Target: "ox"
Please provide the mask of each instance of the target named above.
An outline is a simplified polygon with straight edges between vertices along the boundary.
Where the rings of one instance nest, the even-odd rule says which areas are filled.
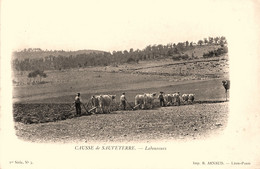
[[[165,102],[167,106],[174,104],[173,103],[173,95],[171,94],[165,94],[164,97]]]
[[[134,108],[138,107],[143,109],[144,107],[144,105],[145,101],[144,103],[145,98],[144,95],[138,94],[140,95],[136,95],[135,98],[135,107]]]
[[[97,111],[98,106],[99,108],[99,101],[100,95],[95,95],[91,97],[91,101],[92,107],[96,108],[95,109],[95,114]]]
[[[195,94],[189,94],[188,99],[189,100],[192,105],[195,98]]]
[[[155,98],[156,94],[157,93],[153,93],[149,94],[151,93],[145,93],[147,94],[140,95],[140,94],[135,96],[135,108],[138,107],[140,108],[142,105],[142,108],[146,108],[148,104],[152,107],[150,108],[153,108],[153,102]]]
[[[102,112],[102,113],[106,112],[110,113],[110,108],[113,102],[114,104],[116,96],[117,95],[100,95],[98,98],[98,100],[99,106]]]
[[[176,105],[180,106],[180,102],[181,98],[180,97],[180,93],[178,92],[173,94],[172,95],[172,102],[176,104],[174,105]]]
[[[188,103],[189,94],[183,94],[182,97],[183,102],[185,105],[185,102]]]
[[[183,94],[182,97],[183,102],[185,103],[186,101],[187,104],[190,103],[192,104],[195,98],[195,94]]]

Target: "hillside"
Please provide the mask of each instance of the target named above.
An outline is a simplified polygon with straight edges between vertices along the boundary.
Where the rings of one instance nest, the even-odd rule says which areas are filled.
[[[219,45],[212,45],[210,46],[197,46],[191,49],[184,52],[184,54],[186,54],[190,57],[191,57],[193,53],[194,57],[200,58],[204,56],[202,55],[209,52],[209,51],[213,51],[218,49],[222,47]]]
[[[13,59],[17,59],[21,60],[26,59],[39,59],[51,56],[57,57],[60,56],[66,56],[64,57],[74,56],[82,54],[86,54],[95,53],[97,54],[104,53],[104,51],[94,50],[82,50],[72,51],[56,50],[52,51],[44,50],[46,51],[39,49],[26,49],[22,51],[19,51],[13,52]]]
[[[159,45],[149,46],[143,50],[136,50],[130,49],[129,52],[127,50],[121,51],[106,52],[89,50],[71,51],[54,51],[30,50],[25,50],[18,52],[14,53],[13,65],[14,69],[19,71],[44,70],[60,70],[76,68],[81,68],[102,66],[121,65],[127,63],[132,64],[139,63],[145,61],[153,61],[160,60],[171,59],[175,61],[183,61],[201,59],[225,56],[228,52],[228,48],[225,46],[217,44],[210,44],[212,45],[190,46],[178,46],[169,45],[165,46]]]

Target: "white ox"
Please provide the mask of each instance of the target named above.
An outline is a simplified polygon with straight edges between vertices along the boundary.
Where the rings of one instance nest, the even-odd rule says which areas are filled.
[[[155,98],[156,94],[157,93],[146,93],[142,95],[140,94],[135,96],[135,108],[138,107],[140,108],[142,105],[142,108],[146,108],[148,104],[149,105],[150,105],[152,109],[153,107],[153,102]]]
[[[180,100],[181,100],[179,92],[177,93],[172,94],[172,102],[176,104],[175,105],[181,106],[180,105]]]
[[[183,94],[182,97],[183,102],[185,103],[186,101],[187,104],[190,103],[192,104],[195,98],[195,94]]]
[[[189,100],[192,105],[195,98],[195,94],[189,94],[189,96],[188,100]]]
[[[179,93],[176,93],[172,94],[166,94],[164,95],[164,99],[166,103],[167,106],[172,105],[180,105],[180,94]]]
[[[116,99],[115,100],[116,96],[117,95],[100,95],[100,97],[98,97],[99,106],[102,112],[103,113],[107,111],[109,114],[110,112],[110,108],[113,102],[115,103]]]
[[[97,111],[98,106],[99,108],[99,101],[100,95],[95,95],[91,97],[91,101],[92,107],[96,108],[95,109],[95,114]]]
[[[95,109],[95,114],[97,111],[98,106],[100,108],[102,113],[106,112],[104,111],[110,112],[110,107],[115,100],[116,95],[96,95],[91,97],[91,102],[93,107],[97,109]]]
[[[168,106],[173,104],[173,95],[171,94],[165,94],[164,96],[164,100],[167,106]]]

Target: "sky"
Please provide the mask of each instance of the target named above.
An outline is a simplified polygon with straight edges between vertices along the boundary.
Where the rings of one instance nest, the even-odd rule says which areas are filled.
[[[25,48],[34,48],[64,50],[73,50],[90,49],[110,51],[117,50],[142,49],[149,45],[183,42],[187,40],[196,42],[201,39],[211,36],[227,36],[229,30],[228,26],[233,19],[233,15],[236,15],[236,10],[248,10],[242,1],[227,1],[203,0],[197,1],[151,0],[144,0],[140,1],[134,0],[130,1],[118,0],[75,0],[71,1],[47,0],[43,1],[35,0],[10,0],[8,1],[3,1],[3,5],[7,6],[8,11],[5,11],[8,17],[5,21],[9,32],[13,50],[17,50]]]

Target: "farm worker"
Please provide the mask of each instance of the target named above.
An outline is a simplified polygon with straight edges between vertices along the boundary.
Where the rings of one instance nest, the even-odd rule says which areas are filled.
[[[120,97],[120,102],[122,107],[123,105],[123,110],[127,109],[126,108],[126,100],[127,102],[125,95],[124,91]]]
[[[160,92],[159,96],[158,97],[158,98],[160,102],[160,106],[163,107],[164,105],[164,99],[163,92]]]
[[[76,97],[75,98],[75,102],[74,100],[76,111],[76,115],[79,116],[81,115],[81,105],[82,101],[81,100],[80,93],[77,93]]]

